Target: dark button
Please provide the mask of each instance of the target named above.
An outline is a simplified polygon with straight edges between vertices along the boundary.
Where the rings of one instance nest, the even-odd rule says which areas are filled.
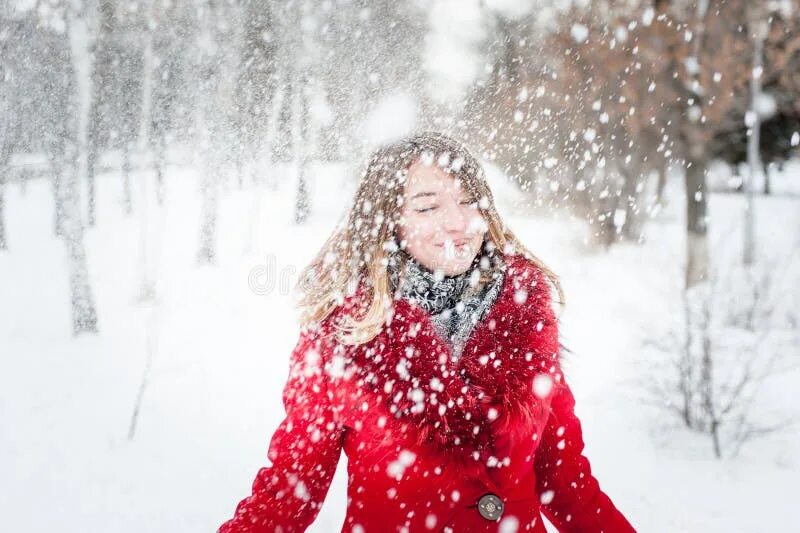
[[[502,516],[503,510],[503,502],[498,496],[492,493],[487,493],[481,497],[478,503],[478,510],[482,517],[488,520],[496,521]]]

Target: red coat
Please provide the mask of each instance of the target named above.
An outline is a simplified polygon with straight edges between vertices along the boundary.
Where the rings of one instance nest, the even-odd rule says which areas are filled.
[[[238,503],[234,517],[219,528],[219,533],[304,531],[317,516],[332,480],[342,448],[348,456],[348,508],[342,531],[366,532],[475,531],[545,531],[540,511],[562,532],[625,532],[636,531],[599,487],[585,455],[580,423],[574,412],[574,398],[560,368],[556,319],[550,305],[550,291],[540,270],[530,261],[519,255],[505,257],[508,268],[501,293],[484,320],[477,324],[456,363],[424,310],[405,300],[395,301],[393,319],[373,340],[356,347],[337,344],[331,335],[334,318],[354,306],[360,291],[315,329],[304,329],[291,356],[291,372],[282,396],[287,415],[271,438],[268,454],[272,464],[258,471],[249,496]],[[479,502],[502,504],[502,514],[496,509],[477,510]]]

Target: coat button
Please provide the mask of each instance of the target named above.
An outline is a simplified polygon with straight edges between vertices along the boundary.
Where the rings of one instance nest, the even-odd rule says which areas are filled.
[[[502,516],[503,510],[503,502],[498,496],[492,493],[487,493],[481,497],[478,503],[478,511],[482,517],[488,520],[496,521]]]

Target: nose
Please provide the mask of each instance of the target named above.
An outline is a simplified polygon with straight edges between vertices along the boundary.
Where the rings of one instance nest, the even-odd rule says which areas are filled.
[[[446,233],[451,234],[456,234],[460,235],[466,232],[468,223],[468,218],[458,204],[454,202],[447,202],[443,216],[443,227]]]

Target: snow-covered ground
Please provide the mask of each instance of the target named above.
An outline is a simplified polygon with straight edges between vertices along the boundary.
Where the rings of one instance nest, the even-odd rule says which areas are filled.
[[[289,286],[335,224],[354,186],[340,167],[319,168],[313,190],[314,214],[305,228],[292,225],[293,183],[284,179],[277,190],[224,190],[219,204],[218,265],[198,267],[195,261],[199,229],[200,197],[194,170],[174,167],[167,179],[166,204],[158,209],[151,193],[145,221],[139,195],[131,217],[123,216],[119,175],[98,176],[98,224],[86,234],[90,276],[99,316],[99,334],[72,337],[65,250],[52,233],[52,191],[44,179],[6,186],[6,217],[9,250],[0,253],[0,512],[3,530],[19,532],[212,532],[247,494],[258,467],[266,463],[268,439],[282,418],[281,392],[297,330]],[[750,443],[736,459],[713,460],[709,438],[689,433],[643,401],[639,375],[648,366],[642,341],[657,333],[679,312],[683,254],[683,204],[678,180],[668,186],[669,206],[648,226],[645,244],[616,246],[608,253],[587,254],[582,244],[585,227],[565,217],[529,218],[511,205],[513,189],[494,178],[501,211],[526,244],[562,276],[568,304],[562,318],[564,343],[575,352],[566,367],[583,424],[586,453],[602,486],[640,532],[725,532],[800,531],[800,508],[796,504],[798,432],[796,427]],[[796,249],[800,235],[800,196],[757,198],[757,239],[764,254]],[[737,241],[742,204],[740,196],[721,194],[710,197],[712,251]],[[323,510],[311,531],[340,531],[345,511],[346,459],[343,455]],[[776,408],[797,408],[798,371],[776,380],[769,397]],[[142,226],[146,227],[147,267],[156,280],[157,301],[140,302]],[[261,266],[274,269],[278,285],[270,291],[253,291],[250,273]],[[133,438],[127,437],[145,369],[149,369]]]

